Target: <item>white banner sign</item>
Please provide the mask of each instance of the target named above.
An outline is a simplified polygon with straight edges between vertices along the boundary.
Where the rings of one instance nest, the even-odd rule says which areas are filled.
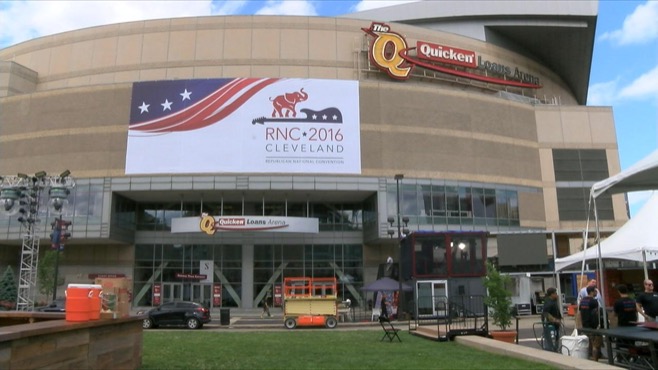
[[[214,268],[214,264],[213,260],[200,260],[200,264],[199,273],[201,275],[205,275],[207,279],[203,279],[198,282],[209,283],[213,282]]]
[[[215,217],[208,215],[204,215],[201,217],[196,217],[176,218],[172,220],[171,233],[203,232],[209,235],[213,235],[217,232],[272,232],[295,233],[319,233],[319,223],[317,218],[289,217],[245,216],[231,216]]]
[[[138,82],[133,84],[132,104],[126,156],[126,174],[191,173],[312,173],[361,174],[360,140],[359,81],[305,79],[250,78],[231,79],[181,80]]]

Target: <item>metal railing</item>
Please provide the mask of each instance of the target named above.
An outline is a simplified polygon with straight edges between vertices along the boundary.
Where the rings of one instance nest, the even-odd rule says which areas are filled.
[[[450,340],[459,335],[475,335],[486,336],[488,333],[488,316],[483,296],[477,295],[467,296],[463,295],[449,298],[445,296],[423,297],[419,297],[414,308],[414,317],[410,320],[409,327],[410,330],[415,330],[420,326],[436,326],[438,330],[438,340]]]

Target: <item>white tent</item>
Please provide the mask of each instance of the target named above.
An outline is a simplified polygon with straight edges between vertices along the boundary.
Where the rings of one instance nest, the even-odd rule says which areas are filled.
[[[601,254],[601,258],[606,259],[621,259],[642,262],[658,260],[658,228],[656,222],[656,218],[658,214],[658,193],[654,193],[636,216],[631,219],[627,223],[608,238],[600,242]],[[591,247],[584,251],[562,258],[555,259],[555,268],[557,272],[575,264],[580,263],[584,260],[594,260],[598,258],[597,247]]]
[[[603,243],[600,238],[600,234],[596,198],[605,193],[610,193],[608,194],[647,190],[658,189],[658,149],[652,153],[624,171],[594,184],[590,191],[590,207],[593,207],[595,221],[597,246],[588,249],[584,252],[579,252],[583,272],[586,259],[590,255],[596,258],[598,263],[599,277],[601,284],[599,289],[602,296],[605,296],[605,285],[603,271]],[[646,258],[652,258],[653,254],[648,255],[642,248],[646,248],[647,241],[656,240],[654,227],[651,216],[656,215],[655,205],[646,211],[650,216],[644,216],[644,221],[632,222],[632,218],[626,225],[632,225],[632,230],[624,233],[634,244],[629,243],[623,240],[623,235],[612,240],[616,244],[608,243],[610,252],[618,250],[617,256],[637,254],[636,248],[640,248],[639,254],[643,256],[645,280],[648,276]],[[589,222],[589,212],[585,231],[584,240],[588,240]],[[574,255],[562,259],[562,269],[574,262],[565,262],[566,258],[574,257]],[[555,272],[558,273],[558,263],[560,259],[555,259]],[[607,311],[604,310],[604,319],[607,323]],[[608,258],[621,258],[608,255]],[[615,234],[605,241],[612,239]],[[650,243],[655,247],[654,241]],[[646,227],[642,230],[640,226]],[[616,232],[621,231],[625,226]],[[636,231],[633,235],[631,231]]]
[[[591,197],[595,198],[606,192],[611,193],[619,193],[637,191],[658,189],[658,149],[646,157],[636,163],[632,166],[618,174],[596,183],[591,187]]]

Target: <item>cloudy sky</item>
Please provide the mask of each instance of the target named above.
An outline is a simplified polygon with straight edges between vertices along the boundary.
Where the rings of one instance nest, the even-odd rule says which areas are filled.
[[[600,105],[613,107],[617,131],[622,170],[628,167],[656,149],[658,140],[658,0],[646,1],[627,1],[601,0],[599,4],[599,12],[588,101],[588,105],[596,106]],[[409,1],[352,1],[330,0],[317,1],[303,0],[281,0],[177,1],[34,1],[0,0],[0,48],[41,36],[93,26],[139,20],[178,17],[210,15],[289,15],[336,16],[357,11],[398,4]],[[643,201],[650,193],[630,193],[632,214],[636,213]]]

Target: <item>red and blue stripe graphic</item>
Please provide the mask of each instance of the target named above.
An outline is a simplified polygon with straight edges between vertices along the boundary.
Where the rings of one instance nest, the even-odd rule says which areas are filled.
[[[129,130],[155,134],[196,130],[219,122],[227,118],[252,97],[263,89],[279,80],[274,78],[237,78],[233,79],[204,79],[138,82],[133,84],[133,91]]]

